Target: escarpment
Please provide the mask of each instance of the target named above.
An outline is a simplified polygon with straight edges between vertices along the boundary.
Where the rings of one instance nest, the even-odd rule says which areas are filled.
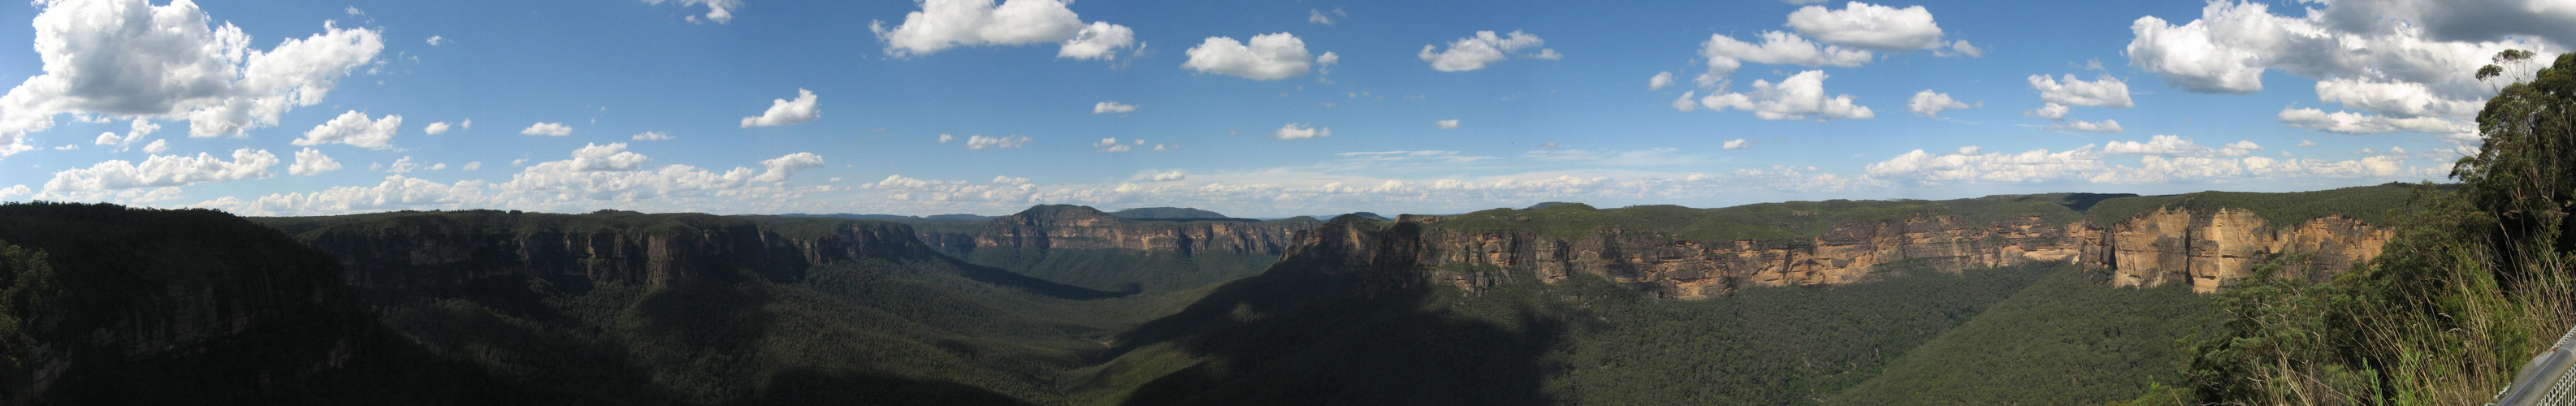
[[[1946,272],[2054,261],[2071,261],[2084,266],[2110,269],[2116,286],[2151,286],[2188,282],[2195,292],[2212,293],[2252,274],[2255,265],[2293,254],[2314,254],[2306,264],[2323,273],[2341,272],[2376,256],[2393,233],[2341,215],[2312,219],[2278,230],[2250,211],[2223,209],[2202,216],[2180,209],[2159,209],[2105,226],[2082,221],[2055,224],[2042,215],[2021,215],[1980,223],[1950,215],[1914,213],[1897,218],[1846,222],[1826,228],[1812,238],[1701,240],[1641,227],[1603,225],[1575,234],[1540,232],[1534,227],[1451,226],[1444,216],[1402,216],[1391,226],[1359,226],[1365,219],[1343,218],[1299,236],[1299,251],[1343,268],[1414,273],[1408,277],[1474,290],[1522,276],[1553,284],[1575,274],[1594,275],[1665,298],[1704,298],[1745,287],[1852,283],[1873,280],[1898,267],[1925,268]]]
[[[1115,249],[1172,253],[1183,255],[1206,253],[1276,256],[1287,251],[1296,232],[1311,228],[1321,222],[1303,218],[1254,222],[1219,220],[1174,221],[1123,218],[1085,206],[1061,205],[1040,205],[1019,213],[983,222],[981,226],[947,230],[925,230],[920,238],[941,251],[964,257],[976,250],[986,248],[1029,249]]]
[[[663,285],[741,271],[791,278],[812,267],[832,262],[865,259],[903,260],[935,257],[907,225],[881,221],[805,218],[752,218],[689,214],[633,214],[599,213],[584,215],[467,211],[440,213],[385,213],[349,216],[262,219],[274,226],[296,233],[297,240],[330,254],[346,269],[346,283],[362,288],[403,290],[434,294],[459,289],[475,281],[498,276],[581,277],[596,281],[648,285]]]

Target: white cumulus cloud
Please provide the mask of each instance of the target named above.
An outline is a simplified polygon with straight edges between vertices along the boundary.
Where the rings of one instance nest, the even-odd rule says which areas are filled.
[[[1839,46],[1818,44],[1795,34],[1776,31],[1767,31],[1759,35],[1763,43],[1755,44],[1735,39],[1723,34],[1715,34],[1702,44],[1699,54],[1708,70],[1694,81],[1703,86],[1713,86],[1747,62],[1769,64],[1791,64],[1809,66],[1825,66],[1856,67],[1871,61],[1874,53],[1866,50],[1846,49]]]
[[[1488,64],[1500,61],[1523,49],[1544,47],[1544,40],[1535,35],[1516,30],[1504,35],[1498,35],[1492,31],[1478,31],[1471,36],[1451,41],[1446,50],[1440,50],[1438,45],[1424,45],[1417,57],[1429,63],[1434,70],[1446,72],[1481,70]],[[1539,53],[1520,55],[1529,58],[1556,59],[1554,50],[1542,49]]]
[[[560,123],[544,122],[540,122],[531,125],[518,133],[525,135],[564,136],[570,135],[573,130],[570,126]]]
[[[809,90],[799,88],[799,94],[794,100],[782,99],[773,99],[773,105],[758,116],[745,117],[740,120],[740,127],[745,128],[761,126],[775,126],[799,124],[812,121],[820,116],[818,95]]]
[[[403,118],[398,115],[388,115],[371,120],[366,114],[351,110],[306,132],[302,138],[292,141],[292,145],[307,146],[335,143],[373,149],[391,149],[390,141],[397,133]]]
[[[1012,46],[1051,43],[1061,44],[1058,57],[1081,59],[1113,59],[1119,49],[1133,46],[1134,34],[1130,27],[1102,22],[1085,23],[1068,6],[1070,2],[1054,0],[1006,0],[997,5],[993,0],[918,0],[921,10],[908,13],[902,23],[888,28],[883,21],[872,21],[869,28],[886,45],[885,52],[896,57],[923,56],[962,46]]]
[[[281,115],[295,107],[316,105],[353,69],[371,62],[384,47],[378,29],[344,29],[324,20],[321,34],[283,40],[266,50],[252,48],[253,38],[231,23],[219,26],[192,1],[152,7],[146,0],[61,0],[35,3],[43,10],[33,18],[34,46],[45,73],[29,78],[0,97],[0,157],[33,148],[22,140],[26,133],[50,129],[57,114],[93,114],[190,120],[191,136],[242,135],[245,130],[277,125]]]
[[[1843,10],[1832,10],[1822,6],[1806,6],[1788,15],[1786,25],[1804,36],[1828,42],[1882,50],[1936,49],[1944,46],[1942,29],[1935,23],[1933,15],[1922,6],[1910,6],[1902,9],[1859,2],[1848,2]]]
[[[448,122],[434,122],[425,126],[423,130],[424,134],[435,135],[442,134],[450,130],[452,127]]]
[[[1713,110],[1737,109],[1753,112],[1756,117],[1768,120],[1803,119],[1807,120],[1864,119],[1875,117],[1871,109],[1855,104],[1851,95],[1827,96],[1822,84],[1829,76],[1818,70],[1810,70],[1794,74],[1775,84],[1760,79],[1752,84],[1753,92],[1712,94],[1700,99],[1700,104]]]
[[[1435,127],[1441,129],[1456,129],[1459,125],[1459,120],[1453,119],[1449,119],[1447,120],[1436,120],[1434,123]]]
[[[1327,137],[1332,136],[1332,130],[1329,128],[1315,127],[1305,123],[1290,123],[1270,133],[1269,136],[1275,139],[1288,140]]]
[[[2067,74],[2063,82],[2045,75],[2033,75],[2028,77],[2028,81],[2033,89],[2039,91],[2042,99],[2047,102],[2073,106],[2084,106],[2122,108],[2134,107],[2134,103],[2130,97],[2126,84],[2117,78],[2105,74],[2092,81],[2086,81],[2075,78],[2072,74]]]
[[[1939,112],[1944,110],[1982,107],[1982,102],[1973,105],[1968,103],[1957,101],[1947,94],[1927,89],[1915,94],[1909,101],[1907,105],[1908,109],[1916,114],[1926,117],[1939,118]]]
[[[1319,62],[1306,48],[1303,41],[1291,34],[1285,32],[1253,36],[1246,44],[1229,37],[1208,37],[1201,44],[1184,51],[1189,56],[1182,66],[1193,71],[1237,76],[1257,80],[1274,80],[1302,76]],[[1337,61],[1338,55],[1326,54]]]
[[[267,151],[242,148],[232,152],[230,161],[202,152],[193,157],[178,155],[153,155],[140,164],[119,160],[101,162],[86,168],[76,168],[57,172],[45,185],[43,190],[49,193],[193,185],[202,182],[215,182],[248,179],[264,179],[274,175],[268,169],[279,162],[278,158]]]

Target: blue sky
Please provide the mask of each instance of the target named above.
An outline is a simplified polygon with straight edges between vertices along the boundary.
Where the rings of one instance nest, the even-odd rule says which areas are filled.
[[[2503,21],[2425,1],[2251,2],[1898,2],[1660,1],[1618,2],[964,1],[233,2],[202,4],[109,0],[55,0],[0,8],[0,20],[32,22],[0,33],[0,43],[33,44],[0,56],[0,77],[25,78],[0,103],[0,200],[104,201],[156,207],[212,207],[250,215],[309,215],[408,209],[489,208],[580,212],[605,208],[726,213],[1009,213],[1033,204],[1066,203],[1100,207],[1197,206],[1243,217],[1360,212],[1445,213],[1555,201],[1712,207],[1780,200],[1943,198],[2050,192],[2292,191],[2443,178],[2452,159],[2477,147],[2467,120],[2492,87],[2467,76],[2499,49],[2534,49],[2553,59],[2576,15],[2547,9]],[[1967,106],[1923,112],[1909,103],[1927,89]]]

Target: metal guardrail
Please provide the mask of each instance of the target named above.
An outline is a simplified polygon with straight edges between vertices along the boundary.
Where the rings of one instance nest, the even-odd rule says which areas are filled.
[[[2569,373],[2576,368],[2576,348],[2571,348],[2571,341],[2576,341],[2576,329],[2570,329],[2555,345],[2535,357],[2518,372],[2510,385],[2496,396],[2496,401],[2489,406],[2576,405],[2576,376]]]

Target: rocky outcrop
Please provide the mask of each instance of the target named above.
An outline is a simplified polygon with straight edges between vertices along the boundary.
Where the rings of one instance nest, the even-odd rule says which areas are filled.
[[[1665,298],[1704,298],[1745,287],[1852,283],[1873,280],[1896,267],[1922,267],[1947,272],[2062,260],[2113,270],[2115,283],[2125,286],[2148,286],[2187,281],[2199,292],[2214,292],[2250,274],[2254,265],[2294,253],[2313,253],[2316,270],[2336,273],[2376,256],[2392,233],[2341,216],[2314,219],[2277,231],[2249,211],[2223,210],[2201,217],[2181,210],[2158,210],[2104,227],[2085,222],[2058,225],[2034,214],[1978,225],[1953,216],[1920,214],[1903,218],[1842,223],[1810,239],[1790,241],[1696,241],[1656,231],[1606,227],[1578,237],[1556,237],[1518,228],[1442,228],[1443,216],[1401,216],[1395,226],[1373,228],[1342,223],[1364,223],[1362,219],[1343,217],[1300,236],[1296,256],[1345,269],[1401,270],[1415,278],[1472,290],[1522,276],[1553,284],[1577,273],[1594,275]]]
[[[2378,229],[2348,217],[2332,216],[2305,221],[2287,229],[2272,229],[2266,220],[2248,211],[2223,209],[2202,217],[2186,211],[2161,209],[2137,216],[2085,237],[2098,242],[2097,255],[2085,257],[2084,264],[2114,269],[2113,284],[2123,286],[2155,286],[2167,283],[2190,283],[2196,292],[2214,292],[2250,274],[2254,266],[2288,254],[2309,253],[2314,257],[2305,265],[2324,272],[2341,272],[2378,255],[2394,232]]]
[[[339,217],[262,219],[276,226],[294,231],[300,221],[324,224],[299,233],[295,238],[334,257],[346,270],[346,283],[365,289],[391,289],[432,293],[460,288],[479,280],[500,276],[577,277],[606,282],[657,285],[745,271],[789,279],[816,265],[865,258],[900,260],[934,257],[907,226],[893,222],[816,218],[755,218],[686,214],[604,214],[572,215],[473,211],[442,213],[392,213]]]
[[[1116,249],[1167,252],[1189,255],[1204,252],[1275,256],[1284,253],[1291,245],[1296,232],[1314,227],[1318,222],[1304,218],[1256,222],[1246,221],[1164,221],[1121,218],[1089,207],[1066,205],[1040,205],[1016,214],[988,221],[980,228],[969,231],[925,232],[921,238],[942,251],[960,255],[988,247],[1055,249]]]

